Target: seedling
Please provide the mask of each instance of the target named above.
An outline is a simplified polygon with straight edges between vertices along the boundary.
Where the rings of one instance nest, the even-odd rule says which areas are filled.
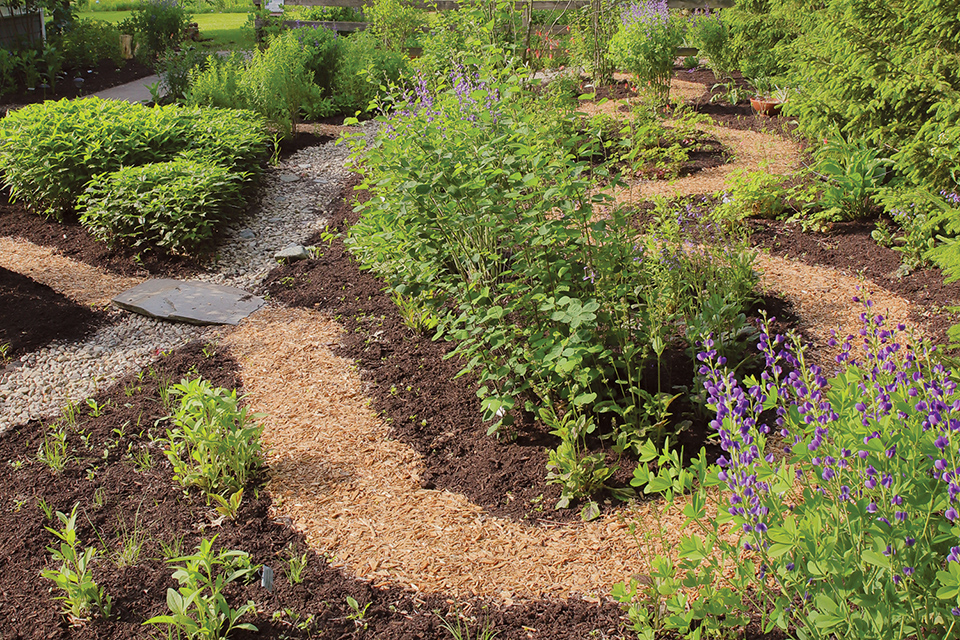
[[[361,608],[357,600],[350,596],[346,596],[346,602],[352,611],[353,612],[347,615],[347,619],[353,620],[358,627],[366,627],[366,622],[364,621],[367,610],[372,603],[368,602]]]
[[[38,448],[37,459],[49,466],[54,473],[59,473],[63,470],[70,459],[67,453],[66,432],[59,428],[49,429],[44,436],[44,443]]]
[[[301,556],[296,554],[294,545],[291,543],[286,550],[285,573],[291,584],[299,584],[303,582],[303,572],[307,564],[308,554],[304,552]]]
[[[55,560],[61,562],[60,570],[44,569],[40,575],[54,582],[64,595],[55,597],[64,603],[63,613],[73,621],[86,620],[97,610],[105,618],[109,617],[112,605],[112,599],[93,579],[91,571],[92,560],[97,553],[96,547],[87,547],[80,551],[75,526],[78,505],[75,505],[69,517],[59,511],[55,514],[64,527],[59,531],[50,527],[45,527],[47,531],[55,535],[61,542],[59,549],[52,547],[47,548]]]
[[[110,400],[107,400],[104,404],[100,404],[93,398],[88,398],[86,401],[87,406],[90,408],[90,415],[94,418],[98,418],[102,416],[104,411],[110,404]]]

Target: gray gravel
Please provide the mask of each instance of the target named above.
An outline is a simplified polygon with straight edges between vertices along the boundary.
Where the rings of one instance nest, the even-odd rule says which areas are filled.
[[[68,343],[53,343],[42,349],[25,355],[0,373],[0,432],[35,419],[55,419],[68,402],[79,402],[130,372],[145,367],[163,351],[174,349],[196,339],[215,340],[222,330],[217,327],[200,327],[157,320],[125,312],[113,311],[113,322],[84,340]],[[196,279],[253,290],[276,264],[275,253],[293,243],[303,244],[314,232],[325,229],[329,209],[349,174],[344,165],[349,153],[348,145],[329,143],[297,151],[278,166],[268,168],[262,179],[260,206],[245,220],[227,229],[227,238],[209,272]]]

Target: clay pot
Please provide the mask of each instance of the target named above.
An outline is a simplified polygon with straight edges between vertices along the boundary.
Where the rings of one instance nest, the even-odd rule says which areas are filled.
[[[774,116],[779,115],[781,107],[781,103],[777,100],[765,98],[751,98],[751,106],[758,115],[769,116]]]

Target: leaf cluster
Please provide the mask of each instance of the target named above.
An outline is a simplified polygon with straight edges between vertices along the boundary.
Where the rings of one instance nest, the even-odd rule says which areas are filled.
[[[225,586],[240,579],[249,579],[258,571],[258,566],[251,564],[248,553],[235,550],[214,550],[215,535],[212,539],[201,539],[195,554],[169,559],[168,563],[180,562],[184,564],[175,567],[173,577],[180,585],[178,589],[168,588],[167,593],[167,605],[171,614],[155,616],[145,621],[144,624],[164,625],[189,639],[204,640],[214,640],[227,637],[234,628],[257,632],[257,628],[251,624],[238,621],[244,614],[257,611],[255,603],[250,601],[236,609],[230,606],[223,594]]]
[[[59,530],[49,527],[44,527],[61,541],[59,547],[46,548],[61,565],[59,569],[43,569],[41,576],[52,581],[64,593],[56,598],[64,603],[63,613],[75,621],[88,619],[93,613],[98,612],[105,618],[109,617],[112,606],[112,598],[93,580],[91,568],[93,559],[97,552],[95,547],[80,548],[75,525],[78,508],[76,504],[69,516],[59,511],[55,513],[63,528]]]

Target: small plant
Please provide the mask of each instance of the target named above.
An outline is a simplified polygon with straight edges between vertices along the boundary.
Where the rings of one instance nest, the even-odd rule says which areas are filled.
[[[238,514],[243,495],[243,488],[241,488],[228,497],[224,497],[218,493],[212,493],[207,495],[216,503],[216,511],[222,515],[230,519],[235,519]]]
[[[182,555],[183,545],[183,534],[174,538],[170,541],[157,541],[164,559],[169,561]]]
[[[49,467],[55,473],[60,473],[65,467],[71,459],[68,454],[67,439],[67,434],[62,428],[56,427],[52,427],[47,430],[44,436],[43,444],[39,447],[37,454],[38,459]]]
[[[582,441],[595,430],[592,418],[569,411],[560,420],[551,409],[541,408],[540,412],[541,418],[553,434],[561,438],[561,443],[556,449],[548,451],[547,482],[561,485],[561,497],[554,508],[559,509],[570,507],[571,501],[589,497],[594,493],[604,487],[604,483],[616,472],[617,467],[607,467],[605,453],[585,454]],[[595,501],[588,499],[581,512],[582,520],[591,520],[599,515],[599,508]]]
[[[367,602],[362,608],[356,599],[351,596],[347,596],[346,599],[347,604],[351,611],[351,613],[347,614],[347,620],[353,620],[358,627],[366,628],[365,616],[371,602]]]
[[[102,405],[97,402],[94,398],[88,398],[85,402],[90,409],[90,413],[91,417],[96,418],[101,417],[106,409],[110,404],[109,400]]]
[[[129,529],[125,520],[118,514],[118,535],[120,543],[114,557],[114,561],[119,568],[138,565],[143,547],[147,540],[146,533],[142,527],[139,518],[139,506],[134,516],[133,523]]]
[[[9,352],[10,354],[11,346],[9,342],[0,343],[0,363],[5,364],[10,361]]]
[[[458,609],[445,616],[441,616],[438,611],[433,613],[438,616],[441,625],[451,636],[455,640],[492,640],[500,633],[493,629],[489,621],[485,621],[482,626],[478,628],[475,635],[472,634],[470,628],[470,620],[468,620],[464,613]],[[448,619],[453,617],[453,623]]]
[[[78,505],[75,505],[69,517],[59,511],[55,514],[64,527],[59,531],[50,527],[44,527],[61,541],[59,548],[51,547],[47,549],[53,556],[54,560],[62,563],[59,570],[46,569],[41,572],[41,576],[52,581],[65,594],[56,598],[64,603],[63,613],[73,621],[87,620],[97,610],[105,619],[110,615],[112,600],[93,579],[91,572],[92,561],[97,552],[96,547],[87,547],[80,551],[75,526]]]
[[[132,452],[131,456],[134,466],[137,471],[142,472],[152,468],[154,463],[150,449],[147,445],[141,445]]]
[[[395,291],[392,295],[393,302],[397,305],[398,310],[405,325],[412,330],[421,334],[425,334],[436,329],[439,323],[439,319],[433,314],[429,306],[422,305],[414,296],[406,296],[401,293]]]
[[[306,552],[301,555],[297,555],[294,545],[292,543],[287,547],[284,568],[284,572],[291,584],[300,584],[303,580],[303,572],[307,565],[308,555]]]
[[[106,503],[106,493],[104,487],[99,487],[94,491],[93,501],[93,505],[97,508],[102,508]]]
[[[173,575],[180,585],[178,589],[169,588],[167,592],[167,604],[171,614],[151,617],[143,624],[168,625],[169,629],[188,638],[210,640],[227,637],[233,629],[243,629],[255,632],[259,631],[254,625],[238,621],[243,615],[256,611],[256,603],[249,601],[236,610],[230,606],[223,594],[225,585],[240,579],[248,579],[256,575],[259,566],[250,564],[248,553],[236,550],[214,551],[215,536],[210,539],[202,539],[193,555],[171,558],[168,562],[180,562]]]
[[[196,378],[173,385],[172,392],[180,397],[180,404],[171,417],[175,427],[166,431],[167,438],[161,441],[165,447],[164,452],[174,467],[174,478],[185,487],[196,486],[209,496],[226,492],[234,495],[241,490],[261,462],[260,436],[263,427],[250,424],[257,417],[239,406],[236,392],[214,387],[206,380]]]
[[[68,401],[61,411],[61,422],[70,427],[76,429],[78,423],[79,411],[79,405],[74,401]]]

